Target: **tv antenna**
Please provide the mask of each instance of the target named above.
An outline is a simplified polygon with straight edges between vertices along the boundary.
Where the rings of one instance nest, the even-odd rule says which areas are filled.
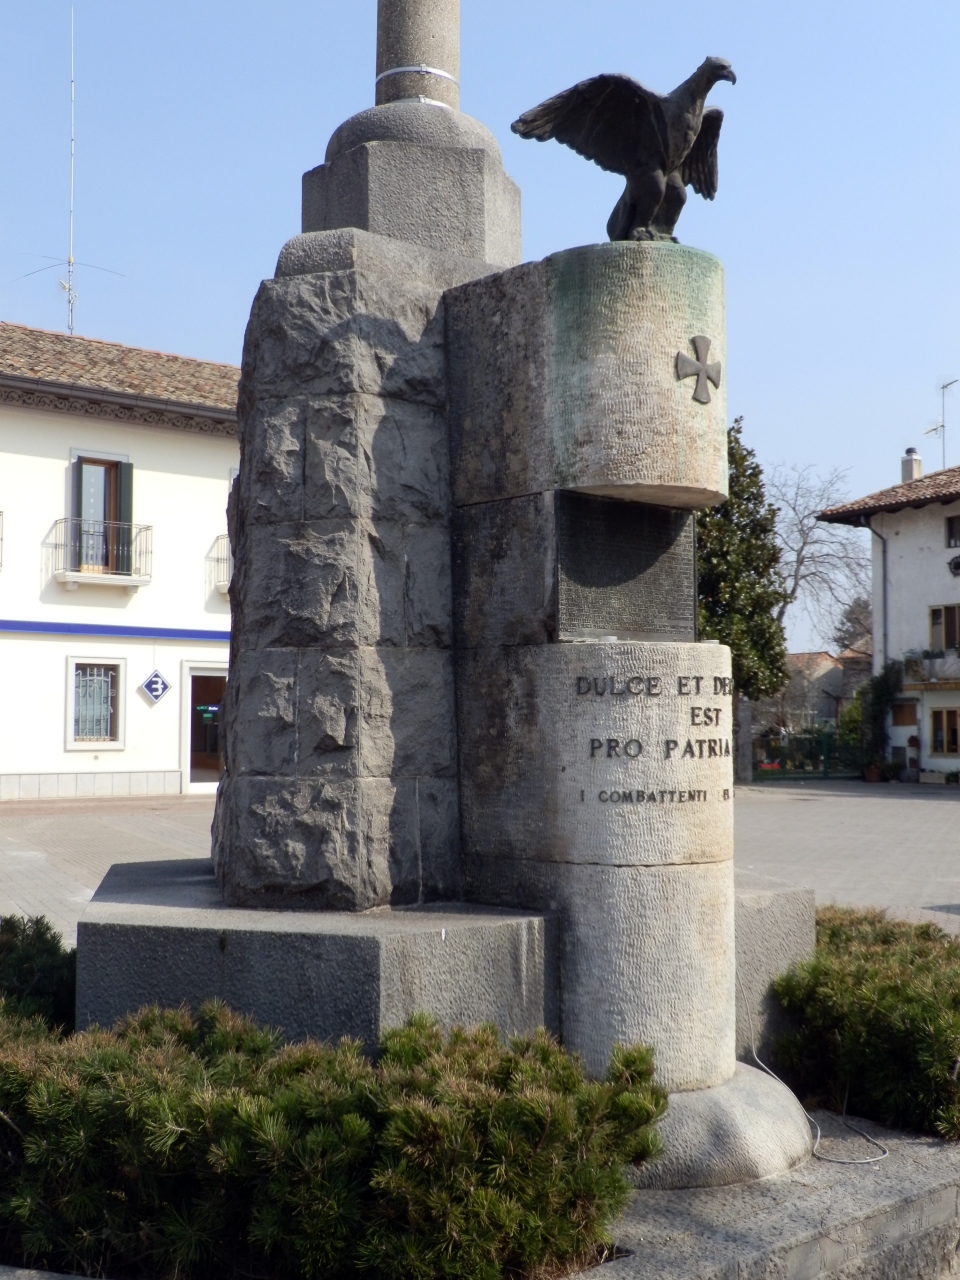
[[[25,255],[49,259],[49,265],[28,272],[12,280],[9,284],[58,267],[67,266],[67,278],[58,282],[67,295],[68,309],[68,333],[74,335],[74,313],[78,296],[74,287],[75,267],[84,267],[123,277],[124,273],[100,266],[75,260],[74,253],[75,179],[75,47],[74,6],[71,4],[70,17],[71,69],[70,74],[71,124],[70,137],[70,189],[69,212],[69,252],[66,260],[43,254],[31,254]]]
[[[74,213],[75,203],[74,199],[75,185],[75,54],[74,7],[71,3],[70,17],[71,57],[70,99],[71,107],[70,170],[69,246],[67,280],[60,280],[60,284],[67,294],[68,310],[68,331],[71,336],[74,332],[74,312],[77,296],[74,287]]]
[[[960,379],[954,379],[941,385],[941,400],[942,404],[941,419],[939,424],[927,430],[924,434],[935,434],[940,436],[942,447],[942,469],[946,470],[945,449],[945,391],[956,384]]]

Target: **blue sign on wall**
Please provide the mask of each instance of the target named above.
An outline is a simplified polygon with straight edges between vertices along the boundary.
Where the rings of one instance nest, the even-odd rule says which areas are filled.
[[[171,686],[159,672],[155,670],[143,683],[141,687],[146,694],[156,705],[162,698],[169,690]]]

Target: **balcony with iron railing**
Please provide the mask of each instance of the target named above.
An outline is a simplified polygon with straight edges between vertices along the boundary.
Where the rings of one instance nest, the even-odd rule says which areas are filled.
[[[224,595],[228,593],[230,583],[233,575],[234,563],[228,534],[218,535],[214,545],[213,557],[214,565],[214,580],[217,591]]]
[[[152,527],[115,522],[66,518],[56,521],[53,538],[54,578],[69,590],[76,590],[80,585],[119,586],[131,591],[149,583],[152,576]]]

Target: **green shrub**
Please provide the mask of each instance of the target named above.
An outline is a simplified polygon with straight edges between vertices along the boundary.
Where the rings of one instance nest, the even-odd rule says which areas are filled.
[[[444,1034],[424,1016],[385,1036],[376,1066],[353,1043],[280,1045],[278,1037],[218,1005],[199,1012],[145,1010],[108,1032],[97,1030],[58,1040],[36,1020],[0,1017],[0,1256],[4,1261],[111,1277],[271,1277],[458,1277],[497,1280],[594,1258],[628,1192],[622,1164],[656,1156],[665,1096],[652,1082],[652,1054],[643,1048],[617,1050],[605,1081],[588,1081],[580,1064],[544,1032],[503,1045],[493,1028]]]
[[[818,910],[816,952],[812,959],[774,982],[775,991],[792,1027],[776,1041],[777,1060],[788,1081],[802,1094],[839,1112],[846,1097],[849,1112],[892,1126],[917,1130],[953,1139],[960,1137],[960,943],[932,924],[911,924],[888,919],[884,911],[857,911],[832,907]]]
[[[29,1018],[39,1015],[50,1029],[57,1027],[68,1033],[75,1027],[76,951],[64,949],[62,938],[45,917],[4,916],[0,922],[0,996],[6,1000],[8,1009]]]

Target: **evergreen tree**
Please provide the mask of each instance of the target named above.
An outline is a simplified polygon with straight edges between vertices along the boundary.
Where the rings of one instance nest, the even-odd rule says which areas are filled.
[[[775,533],[777,508],[767,501],[761,468],[753,451],[742,443],[742,417],[735,419],[728,436],[729,496],[726,502],[697,515],[698,559],[699,629],[700,639],[715,639],[731,648],[734,680],[737,692],[752,700],[773,695],[786,684],[786,647],[783,627],[774,615],[784,600],[777,571],[781,554]]]

